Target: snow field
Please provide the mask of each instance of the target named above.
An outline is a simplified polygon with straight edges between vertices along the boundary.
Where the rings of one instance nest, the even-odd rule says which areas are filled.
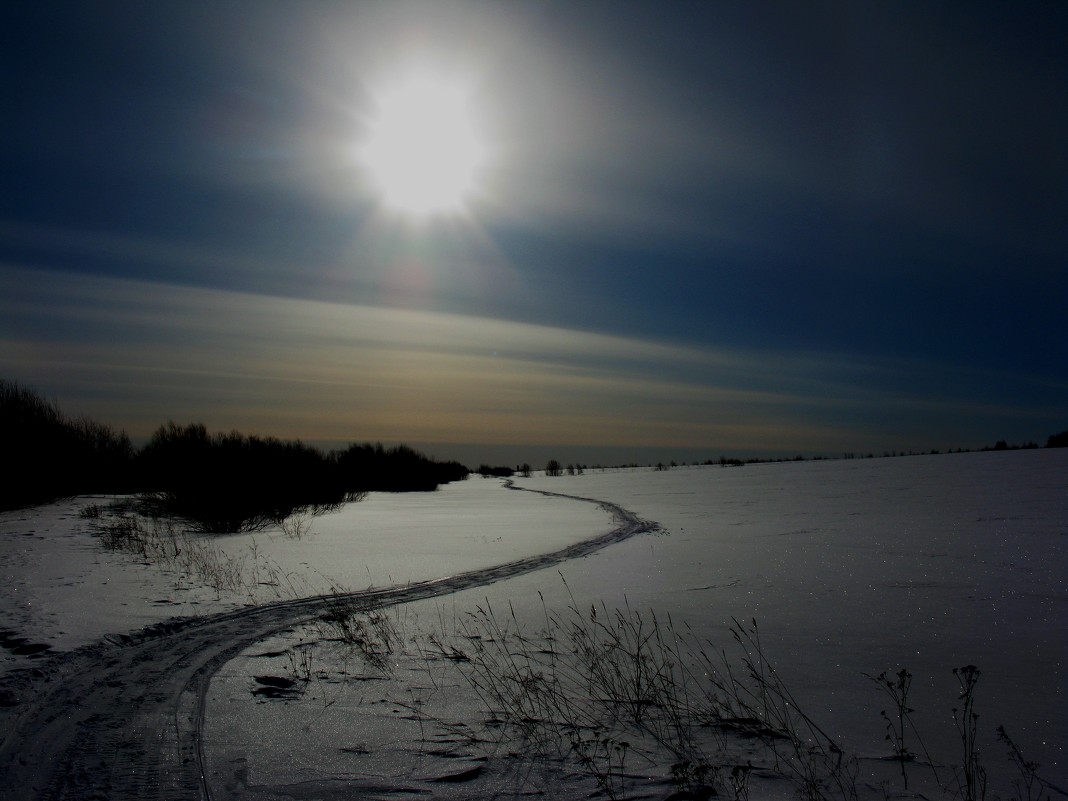
[[[764,651],[804,710],[861,759],[860,785],[880,798],[879,782],[895,778],[880,712],[888,703],[867,675],[907,668],[914,676],[909,700],[929,749],[944,767],[960,761],[951,710],[958,702],[953,668],[975,663],[983,671],[977,691],[981,752],[991,774],[990,798],[1012,796],[1012,774],[992,730],[1002,723],[1046,779],[1063,788],[1066,779],[1068,627],[1068,450],[1041,450],[883,459],[591,472],[572,477],[515,479],[519,487],[614,502],[662,526],[583,558],[436,599],[403,604],[384,613],[401,635],[388,672],[374,670],[319,625],[295,627],[260,642],[223,666],[210,685],[203,737],[214,798],[328,798],[360,790],[362,797],[493,797],[506,790],[543,788],[553,798],[584,797],[596,788],[572,766],[509,756],[514,740],[486,738],[485,714],[452,662],[428,655],[428,636],[461,642],[472,613],[487,608],[528,634],[544,631],[546,611],[628,608],[686,630],[712,650],[732,651],[731,620],[757,621]],[[1,670],[32,664],[37,656],[16,653],[13,643],[41,644],[60,651],[173,616],[206,613],[270,601],[288,594],[399,585],[545,553],[609,530],[614,523],[596,504],[505,489],[499,481],[474,478],[423,495],[371,495],[362,502],[308,521],[300,539],[278,529],[211,540],[218,553],[271,580],[250,584],[233,593],[215,591],[179,569],[137,563],[130,555],[104,551],[78,512],[86,498],[0,516],[0,628],[4,633]],[[646,765],[632,753],[625,779],[627,796],[662,798],[671,790],[663,765]],[[276,693],[256,678],[301,676],[300,693]],[[761,785],[761,796],[790,795],[786,784]]]

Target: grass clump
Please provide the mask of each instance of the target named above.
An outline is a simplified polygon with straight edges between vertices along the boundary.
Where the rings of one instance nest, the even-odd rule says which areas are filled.
[[[563,615],[545,611],[545,629],[531,636],[522,631],[512,613],[502,621],[488,603],[469,616],[461,634],[466,646],[451,645],[441,653],[459,666],[485,706],[490,723],[519,738],[526,750],[544,757],[571,760],[595,780],[600,791],[609,798],[626,798],[630,784],[640,781],[641,773],[670,765],[670,780],[686,798],[747,798],[754,767],[749,748],[732,747],[732,738],[762,743],[765,768],[793,781],[803,797],[813,799],[855,799],[853,763],[799,708],[762,654],[756,627],[734,623],[735,641],[743,650],[741,671],[722,662],[719,654],[656,616],[628,608],[609,611],[604,605],[583,610],[572,604]]]
[[[80,511],[80,516],[90,523],[91,529],[106,549],[131,555],[140,561],[174,573],[178,582],[187,581],[205,586],[214,591],[217,599],[225,594],[246,596],[250,601],[258,600],[266,588],[274,598],[295,597],[301,593],[292,575],[261,554],[254,540],[241,554],[230,554],[220,548],[209,538],[173,519],[138,514],[135,503],[118,502],[105,507],[90,503]]]
[[[747,801],[755,780],[764,792],[780,795],[784,780],[803,801],[852,801],[875,794],[984,801],[987,793],[987,772],[980,754],[976,690],[980,672],[973,664],[954,670],[961,688],[952,716],[960,746],[956,758],[947,758],[948,768],[931,757],[915,723],[909,695],[912,676],[905,668],[869,677],[893,705],[882,713],[890,754],[885,760],[868,758],[862,763],[805,712],[766,654],[756,622],[733,621],[729,629],[733,643],[727,650],[655,615],[629,608],[609,610],[604,604],[582,609],[573,601],[561,614],[544,607],[544,623],[536,632],[523,631],[512,609],[500,616],[488,602],[463,618],[454,636],[432,640],[439,657],[460,669],[485,709],[487,730],[496,730],[499,746],[546,761],[573,765],[593,778],[601,795],[613,799],[644,797],[648,784],[667,781],[676,788],[675,799],[726,798]],[[1029,761],[1001,727],[997,736],[1008,747],[1009,767],[1020,775],[1014,784],[1017,801],[1050,801],[1053,786],[1038,776],[1039,765]],[[898,784],[892,771],[878,765],[896,765]],[[910,777],[911,764],[923,771]]]
[[[367,665],[382,673],[390,673],[392,667],[391,658],[402,643],[402,638],[392,619],[381,610],[362,610],[352,602],[338,597],[330,610],[321,617],[321,633],[324,639],[342,643],[356,650]]]

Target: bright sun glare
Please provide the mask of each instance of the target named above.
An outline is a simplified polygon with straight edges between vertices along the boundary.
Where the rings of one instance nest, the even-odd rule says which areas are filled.
[[[411,77],[376,96],[368,135],[361,151],[361,161],[387,206],[402,213],[416,217],[462,211],[478,186],[478,180],[487,158],[487,145],[476,124],[469,95],[463,88],[429,76]]]

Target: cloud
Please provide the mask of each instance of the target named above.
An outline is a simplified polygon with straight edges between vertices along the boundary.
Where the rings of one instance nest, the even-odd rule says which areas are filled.
[[[894,368],[820,354],[762,352],[698,347],[462,315],[284,298],[4,266],[0,279],[10,290],[0,302],[3,374],[54,394],[71,413],[85,413],[142,437],[167,419],[317,441],[361,441],[629,446],[762,450],[846,448],[882,417],[898,422],[918,412],[928,399],[911,400],[894,386]],[[948,398],[936,418],[971,413],[955,399]],[[985,417],[998,413],[997,405],[970,411]]]

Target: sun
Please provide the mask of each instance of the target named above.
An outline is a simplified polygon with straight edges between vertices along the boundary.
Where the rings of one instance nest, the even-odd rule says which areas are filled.
[[[490,152],[478,124],[470,93],[464,87],[429,75],[416,75],[397,83],[375,95],[366,138],[360,152],[360,162],[385,205],[396,212],[419,218],[463,211],[477,190]]]

